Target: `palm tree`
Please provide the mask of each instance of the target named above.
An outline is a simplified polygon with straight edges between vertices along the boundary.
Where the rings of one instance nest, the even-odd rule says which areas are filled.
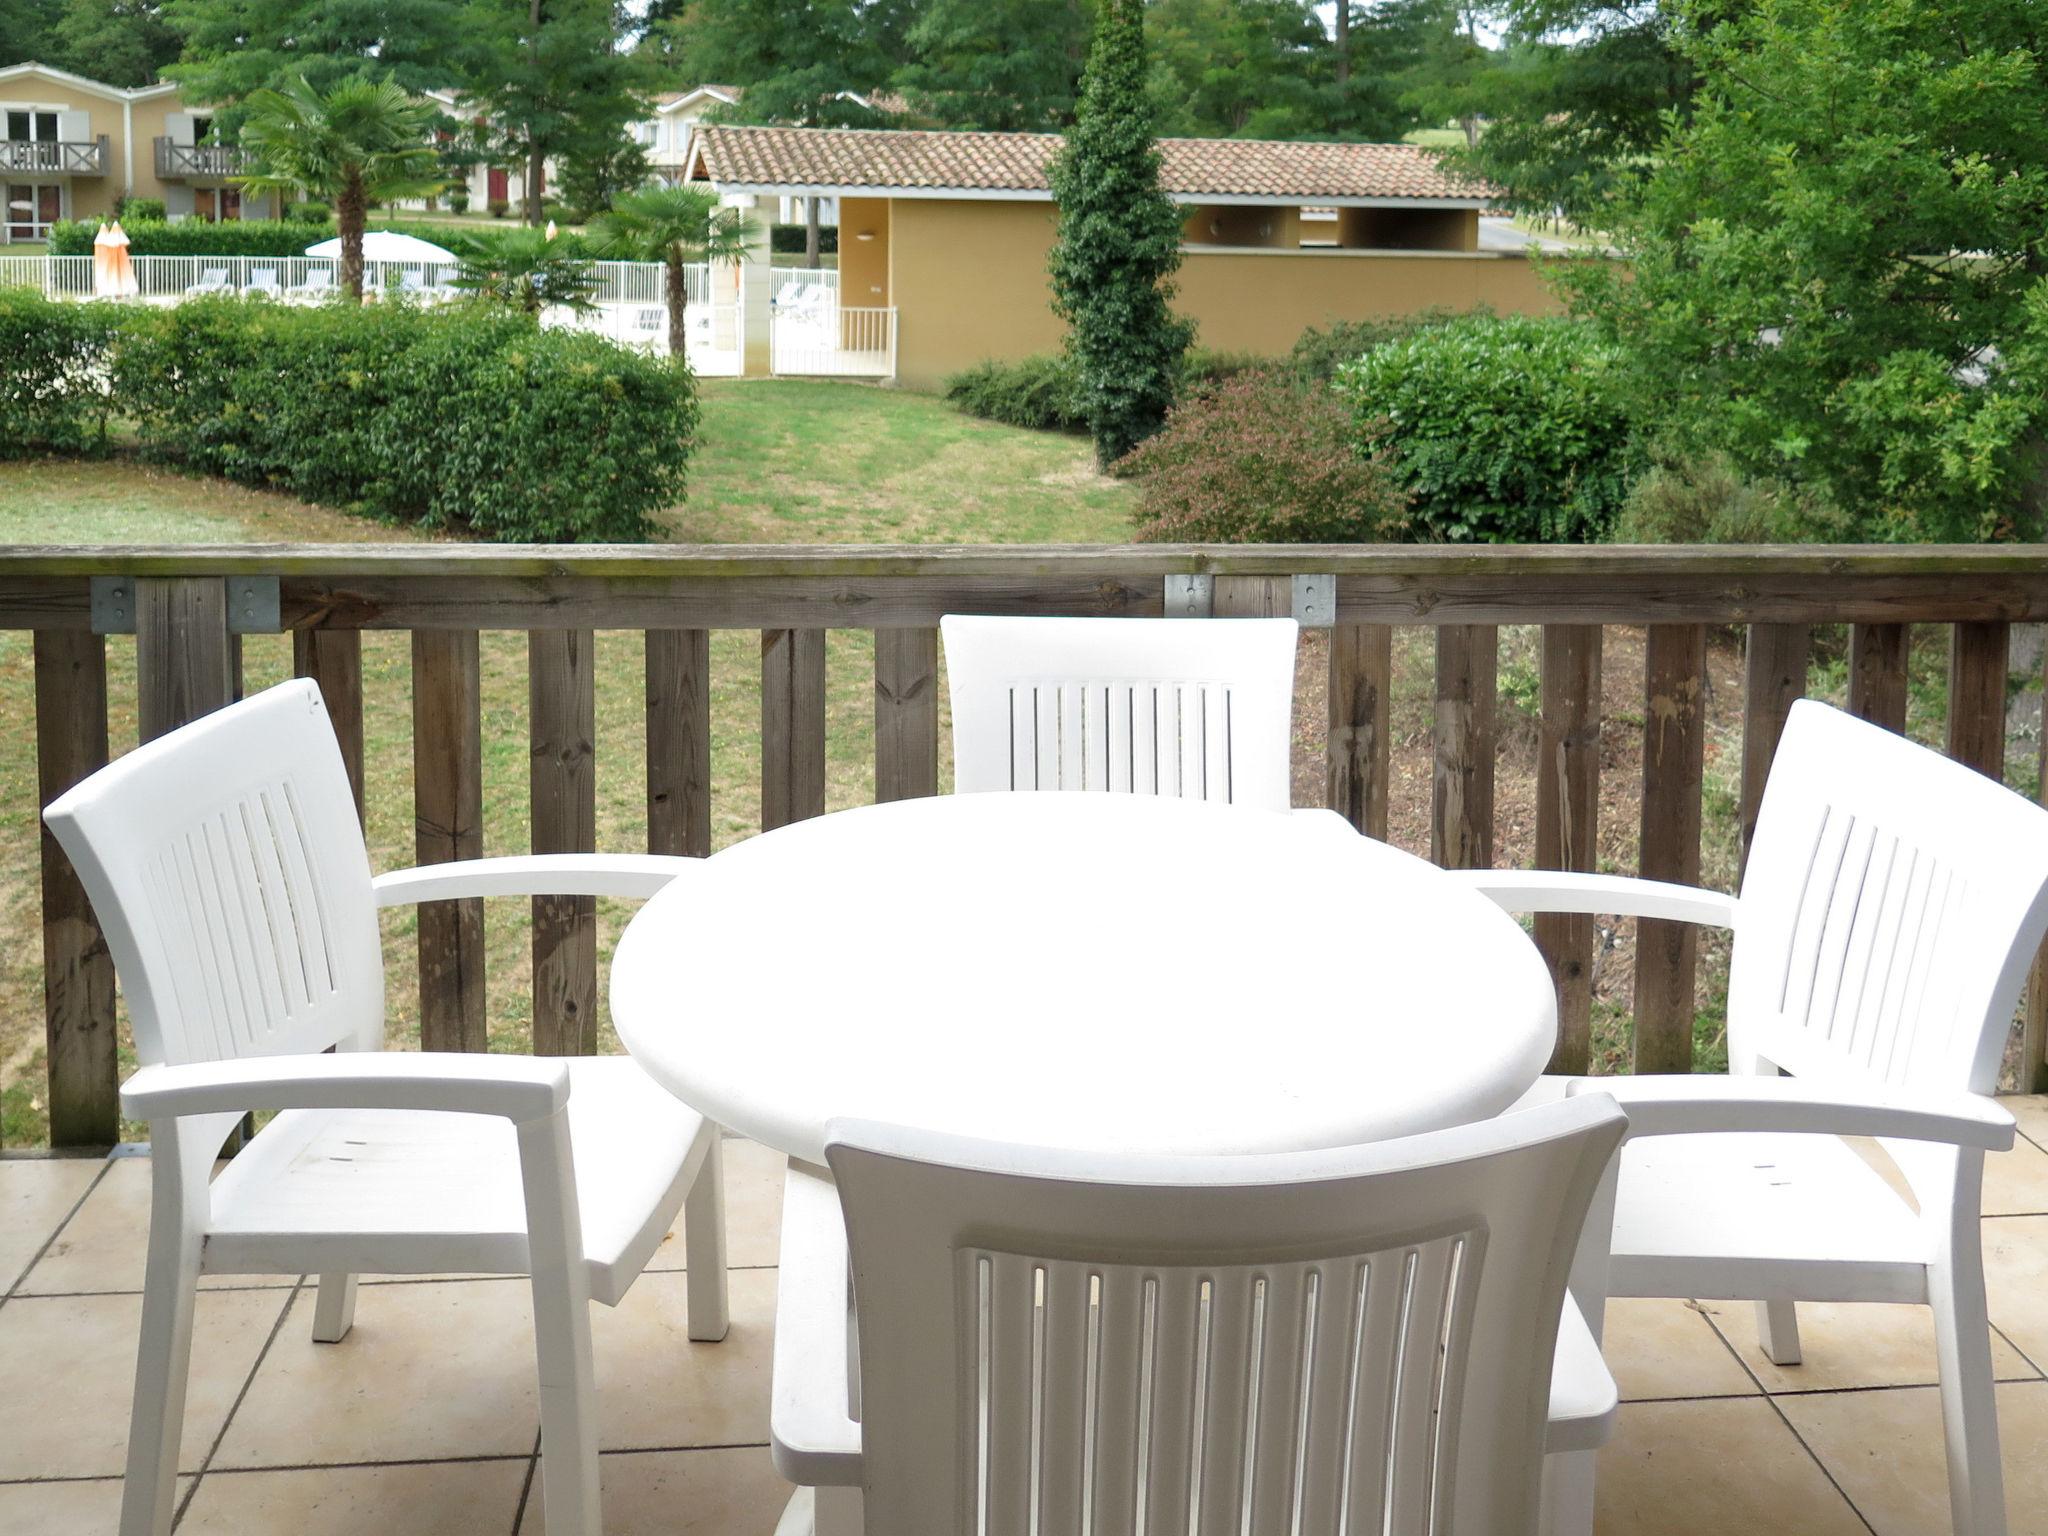
[[[559,306],[579,311],[591,309],[596,282],[591,263],[541,229],[521,228],[477,233],[463,239],[456,250],[461,266],[454,285],[475,295],[478,299],[516,309],[538,320],[544,309]]]
[[[341,285],[353,300],[361,298],[364,226],[369,202],[432,195],[446,184],[431,139],[432,114],[428,104],[411,99],[397,84],[360,75],[339,82],[323,95],[302,78],[280,90],[263,90],[250,94],[241,140],[259,168],[244,180],[252,191],[301,192],[333,203],[342,247]]]
[[[616,197],[611,209],[599,218],[594,230],[599,250],[608,256],[663,262],[665,267],[670,357],[682,362],[686,351],[687,266],[694,262],[740,261],[757,230],[741,211],[720,205],[717,195],[704,187],[662,183]]]

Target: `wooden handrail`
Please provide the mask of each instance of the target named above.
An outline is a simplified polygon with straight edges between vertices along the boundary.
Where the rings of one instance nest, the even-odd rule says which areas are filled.
[[[932,794],[940,781],[938,620],[949,612],[1158,616],[1199,589],[1216,615],[1289,612],[1297,576],[1327,576],[1336,598],[1329,652],[1326,802],[1367,833],[1386,834],[1395,626],[1435,629],[1433,842],[1447,864],[1491,861],[1499,624],[1543,625],[1536,851],[1564,868],[1591,868],[1598,856],[1602,625],[1648,625],[1641,872],[1687,880],[1699,871],[1706,632],[1713,626],[1748,625],[1741,813],[1749,821],[1785,712],[1806,687],[1812,625],[1850,623],[1849,708],[1895,730],[1904,727],[1909,626],[1953,625],[1948,751],[1991,774],[2000,769],[2010,623],[2048,618],[2048,547],[1992,547],[718,546],[281,545],[0,547],[0,627],[36,631],[39,790],[46,801],[107,759],[106,639],[93,631],[93,579],[118,578],[139,618],[136,689],[148,735],[216,705],[239,685],[240,647],[227,597],[245,577],[274,577],[296,668],[326,692],[359,796],[364,742],[361,632],[411,630],[414,805],[420,861],[526,850],[483,848],[478,632],[527,631],[533,846],[580,852],[593,842],[593,715],[593,631],[644,630],[649,851],[702,854],[711,848],[710,630],[752,630],[760,643],[761,824],[772,827],[825,809],[827,631],[874,630],[876,797]],[[79,1146],[116,1136],[112,1000],[102,935],[59,849],[45,839],[43,877],[52,1141]],[[466,901],[423,907],[418,927],[422,1037],[437,1049],[484,1048],[482,908]],[[535,909],[535,1040],[554,1051],[595,1045],[596,955],[588,903],[568,900]],[[1696,960],[1691,934],[1646,923],[1636,948],[1637,1063],[1681,1071],[1689,1063]],[[1559,1071],[1587,1067],[1595,925],[1565,917],[1535,927],[1560,990]],[[2048,1082],[2048,969],[2026,1029],[2025,1084]]]

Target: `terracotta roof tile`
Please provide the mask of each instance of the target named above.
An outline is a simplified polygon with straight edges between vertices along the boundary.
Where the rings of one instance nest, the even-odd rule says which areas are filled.
[[[701,174],[708,180],[739,186],[829,186],[1046,193],[1049,161],[1062,140],[1058,135],[904,130],[851,130],[774,127],[707,126],[699,130]],[[1487,195],[1488,188],[1449,175],[1433,151],[1407,144],[1318,143],[1198,139],[1161,140],[1162,184],[1169,193],[1187,199],[1206,195],[1308,202],[1346,198],[1465,199]]]

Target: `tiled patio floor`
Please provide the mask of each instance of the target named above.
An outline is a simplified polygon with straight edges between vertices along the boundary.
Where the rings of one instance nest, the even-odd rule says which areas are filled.
[[[210,1280],[199,1305],[183,1455],[182,1533],[515,1536],[541,1529],[534,1485],[537,1427],[525,1284],[514,1279],[366,1283],[352,1336],[339,1347],[310,1342],[311,1287]],[[1783,1371],[1760,1358],[1747,1305],[1619,1301],[1610,1310],[1609,1354],[1626,1398],[1618,1438],[1600,1457],[1599,1530],[1606,1536],[1922,1536],[1949,1530],[1932,1342],[1925,1309],[1801,1307],[1806,1364]],[[0,1536],[97,1536],[115,1529],[148,1212],[146,1160],[13,1159],[0,1167]],[[684,1330],[681,1238],[674,1236],[621,1308],[594,1310],[608,1532],[769,1536],[787,1495],[765,1447],[781,1162],[759,1146],[734,1142],[727,1157],[734,1327],[721,1345],[689,1344]],[[1986,1240],[2013,1532],[2048,1534],[2048,1329],[2048,1100],[2010,1100],[2030,1138],[1995,1161],[1987,1180]]]

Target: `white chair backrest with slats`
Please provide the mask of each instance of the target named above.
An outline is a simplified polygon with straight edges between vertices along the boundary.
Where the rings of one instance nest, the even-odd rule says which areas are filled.
[[[971,1142],[852,1122],[832,1127],[827,1152],[846,1212],[858,1330],[863,1479],[868,1529],[910,1536],[1079,1536],[1088,1530],[1221,1533],[1353,1530],[1496,1536],[1533,1529],[1555,1339],[1570,1259],[1596,1185],[1626,1124],[1610,1099],[1591,1095],[1491,1121],[1364,1147],[1250,1158],[1098,1158]]]
[[[1728,1003],[1731,1064],[1737,1072],[1781,1068],[1797,1076],[1955,1091],[1993,1092],[2026,971],[2048,924],[2048,813],[1961,764],[1815,701],[1801,701],[1792,709],[1768,779],[1742,887]]]
[[[103,925],[129,1007],[141,1064],[197,1062],[327,1049],[376,1049],[383,1038],[384,980],[370,869],[341,754],[318,688],[304,679],[279,685],[128,754],[49,805],[45,820],[72,861]]]
[[[1297,624],[1291,619],[1174,619],[1006,618],[950,615],[941,620],[952,708],[956,790],[964,793],[1015,790],[1105,790],[1196,799],[1283,810],[1291,805],[1290,737]]]

